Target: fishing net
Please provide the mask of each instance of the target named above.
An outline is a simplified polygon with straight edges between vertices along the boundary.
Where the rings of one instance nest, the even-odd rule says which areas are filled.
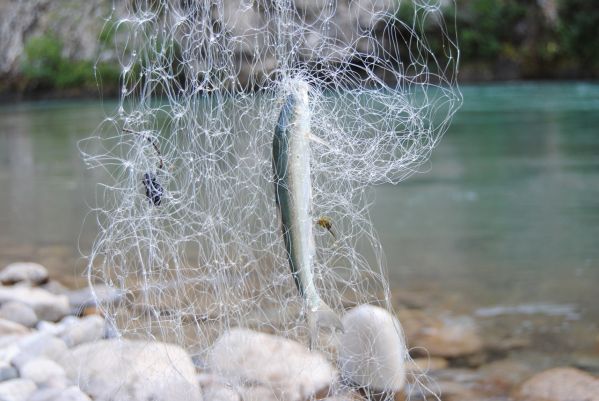
[[[310,146],[315,253],[313,268],[315,285],[321,298],[340,315],[353,306],[370,303],[391,310],[384,255],[368,212],[374,201],[371,190],[372,184],[397,183],[419,170],[441,137],[462,99],[456,84],[458,48],[443,18],[454,7],[450,1],[338,0],[323,1],[287,0],[235,0],[213,1],[135,0],[114,9],[104,29],[111,33],[109,47],[117,52],[121,67],[121,90],[117,110],[102,123],[95,135],[81,145],[88,165],[106,170],[106,179],[101,183],[95,212],[100,229],[89,259],[89,282],[107,284],[127,293],[127,303],[103,306],[104,312],[120,336],[156,339],[181,344],[201,361],[216,337],[233,327],[249,327],[307,343],[308,331],[303,303],[289,269],[273,188],[272,149],[274,130],[285,100],[299,81],[309,85],[309,101],[305,113],[310,119],[312,139]]]

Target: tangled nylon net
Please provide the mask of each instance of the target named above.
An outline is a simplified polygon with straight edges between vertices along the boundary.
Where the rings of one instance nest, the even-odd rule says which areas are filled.
[[[309,110],[312,135],[319,139],[311,144],[312,196],[316,255],[314,261],[315,284],[322,299],[340,315],[355,304],[375,304],[391,310],[383,252],[369,218],[372,184],[397,183],[418,170],[447,128],[462,99],[456,84],[458,50],[444,22],[443,12],[454,5],[442,0],[344,0],[314,1],[296,0],[150,1],[134,0],[114,10],[105,27],[115,33],[111,43],[117,50],[122,68],[122,89],[117,110],[82,147],[89,165],[107,170],[109,178],[102,184],[96,216],[101,230],[90,255],[89,282],[107,284],[128,293],[127,304],[104,305],[105,313],[122,336],[158,339],[178,343],[201,358],[217,336],[234,326],[249,327],[305,342],[307,331],[302,302],[290,273],[274,197],[272,161],[273,130],[288,91],[299,80],[309,83]]]

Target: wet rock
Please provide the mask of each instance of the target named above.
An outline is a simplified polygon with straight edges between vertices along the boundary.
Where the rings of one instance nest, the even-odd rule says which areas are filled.
[[[0,318],[15,322],[20,324],[26,327],[34,327],[38,321],[38,318],[33,309],[29,306],[19,302],[7,302],[2,304],[0,308]]]
[[[478,327],[473,319],[467,316],[453,316],[448,314],[434,315],[430,312],[410,310],[404,310],[398,315],[403,325],[409,345],[415,354],[426,354],[437,357],[452,358],[470,355],[481,352],[483,348],[483,342],[480,336]]]
[[[390,392],[398,392],[403,388],[406,376],[406,368],[405,363],[407,352],[399,321],[385,309],[370,305],[361,305],[347,312],[343,318],[344,333],[340,335],[339,346],[339,363],[342,375],[345,379],[362,387],[368,387],[372,390]]]
[[[75,321],[65,327],[65,328],[61,336],[69,348],[77,345],[102,339],[105,333],[105,322],[103,318],[97,315],[92,315],[79,319],[75,319]]]
[[[55,295],[39,288],[17,287],[0,287],[0,303],[11,302],[18,302],[26,305],[32,308],[40,320],[56,321],[67,315],[69,312],[68,298],[65,296]]]
[[[23,365],[19,370],[21,378],[31,380],[36,383],[37,386],[63,388],[65,388],[67,384],[66,374],[62,366],[51,360],[46,358],[34,358]]]
[[[28,334],[29,330],[28,328],[18,323],[8,320],[0,319],[0,336],[8,336]]]
[[[519,387],[515,393],[515,399],[524,401],[599,401],[599,379],[578,369],[565,367],[550,369],[535,375],[526,381]]]
[[[40,264],[28,262],[11,263],[0,272],[0,282],[5,285],[12,285],[18,283],[27,283],[33,285],[39,285],[48,281],[48,272],[46,268]]]
[[[243,400],[256,398],[250,392],[261,391],[264,400],[275,398],[291,401],[304,400],[328,388],[336,379],[336,371],[321,353],[312,352],[297,342],[272,335],[244,329],[233,329],[220,337],[216,342],[208,358],[208,367],[214,372],[226,377],[236,386],[243,386],[252,383],[259,383],[262,388],[257,390],[253,388],[248,388],[244,391]]]
[[[74,291],[70,291],[66,294],[68,298],[72,313],[76,315],[81,315],[86,309],[94,308],[99,305],[110,305],[120,303],[124,298],[124,292],[118,289],[104,285],[94,285],[93,288],[89,287]]]
[[[36,390],[36,386],[34,382],[30,380],[24,379],[14,379],[16,380],[11,380],[0,383],[0,401],[27,401],[31,394]]]
[[[15,355],[11,360],[13,365],[19,369],[20,369],[28,362],[33,359],[40,357],[44,357],[51,360],[56,361],[62,357],[68,349],[64,341],[46,333],[41,333],[33,333],[25,337],[18,342],[17,345],[18,350]]]
[[[82,391],[88,394],[96,401],[168,401],[172,400],[189,401],[201,401],[201,397],[194,367],[188,354],[181,348],[172,344],[114,339],[84,344],[68,350],[60,361],[67,373],[67,377],[79,384]]]

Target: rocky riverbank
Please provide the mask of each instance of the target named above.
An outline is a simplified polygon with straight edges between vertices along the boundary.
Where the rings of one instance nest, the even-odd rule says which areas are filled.
[[[239,328],[222,334],[201,364],[178,345],[121,338],[94,306],[97,298],[105,302],[123,302],[123,295],[107,287],[96,287],[95,298],[88,289],[70,290],[49,278],[44,266],[32,263],[13,263],[0,272],[0,401],[93,401],[165,401],[169,400],[258,401],[282,400],[297,401],[313,399],[358,401],[365,399],[363,390],[340,378],[339,369],[318,352],[308,350],[303,344],[273,335]],[[591,373],[569,366],[546,369],[540,364],[526,363],[507,356],[506,350],[519,349],[525,351],[527,345],[513,341],[498,341],[484,337],[476,320],[468,316],[455,316],[448,311],[436,314],[418,307],[400,308],[398,314],[414,359],[406,365],[407,382],[394,398],[434,399],[433,393],[443,400],[599,401],[599,379]],[[423,372],[430,381],[428,395],[422,388]],[[420,301],[405,296],[400,303],[417,305]]]
[[[122,61],[131,57],[134,69],[141,70],[141,60],[135,60],[126,44],[131,39],[129,29],[134,20],[133,13],[140,3],[105,0],[75,1],[69,0],[0,1],[0,99],[73,97],[80,96],[117,96],[121,89],[119,83]],[[599,11],[587,0],[548,0],[528,2],[495,2],[487,0],[466,0],[457,3],[457,10],[451,7],[452,1],[430,1],[440,5],[452,36],[456,30],[461,52],[460,80],[470,82],[529,79],[596,79],[599,75],[599,59],[596,52],[597,36],[594,29],[599,21]],[[389,0],[368,0],[352,1],[340,0],[336,4],[330,31],[316,29],[305,39],[303,62],[318,63],[318,58],[310,60],[325,40],[342,43],[362,32],[370,32],[389,54],[399,60],[398,49],[390,47],[402,34],[401,25],[393,21],[397,17],[409,25],[415,2],[404,0],[400,3]],[[267,40],[271,15],[276,11],[266,3],[223,0],[220,19],[212,24],[222,24],[224,35],[238,38],[232,49],[240,86],[250,87],[272,72],[276,65],[271,43]],[[308,23],[327,12],[323,2],[294,1],[298,14],[304,17]],[[426,28],[428,45],[433,49],[445,48],[441,34],[434,25]],[[335,52],[340,59],[347,56],[347,48],[341,46]],[[356,44],[362,52],[367,41],[361,40]],[[154,2],[148,2],[148,15],[153,13]],[[181,57],[171,53],[173,64]],[[353,63],[359,65],[364,61],[356,58]],[[173,43],[174,53],[181,44]],[[181,70],[180,66],[173,65],[173,70]],[[140,76],[130,76],[134,82]]]

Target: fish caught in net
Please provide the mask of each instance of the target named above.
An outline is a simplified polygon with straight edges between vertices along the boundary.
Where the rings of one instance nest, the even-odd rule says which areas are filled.
[[[101,184],[95,212],[100,229],[89,259],[88,280],[120,289],[127,294],[127,303],[103,306],[105,314],[120,336],[176,342],[201,360],[219,335],[234,327],[251,328],[308,343],[311,331],[309,317],[314,304],[306,300],[306,286],[290,268],[290,254],[277,193],[277,171],[273,171],[273,139],[291,96],[301,88],[303,100],[294,104],[304,122],[307,175],[306,197],[301,216],[309,261],[310,289],[337,317],[356,305],[370,304],[391,310],[384,254],[368,213],[373,204],[372,185],[399,182],[419,170],[446,130],[462,99],[456,82],[458,51],[453,28],[442,16],[455,5],[450,1],[436,0],[227,0],[217,1],[133,0],[115,7],[105,26],[114,32],[112,43],[121,63],[121,92],[116,109],[81,146],[88,165],[106,170],[106,178]],[[323,344],[314,346],[333,356]],[[281,182],[278,187],[290,189],[290,184]],[[292,131],[302,124],[292,121]]]

